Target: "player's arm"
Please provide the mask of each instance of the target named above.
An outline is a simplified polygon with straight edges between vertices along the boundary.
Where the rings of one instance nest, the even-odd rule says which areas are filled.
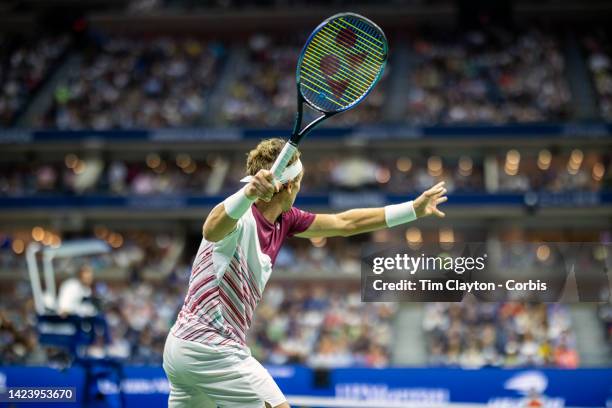
[[[256,199],[261,199],[264,201],[270,201],[275,192],[279,192],[280,184],[274,182],[274,178],[271,172],[267,170],[260,170],[247,185],[215,207],[209,214],[203,225],[203,233],[204,237],[207,241],[214,242],[220,241],[235,229],[237,222],[251,206]]]
[[[411,221],[417,218],[433,215],[444,218],[444,213],[437,208],[438,204],[444,203],[448,199],[445,195],[447,191],[444,187],[444,182],[440,182],[423,193],[413,201],[396,205],[377,208],[354,209],[336,214],[317,214],[309,228],[296,236],[305,238],[320,237],[349,236],[395,226]]]

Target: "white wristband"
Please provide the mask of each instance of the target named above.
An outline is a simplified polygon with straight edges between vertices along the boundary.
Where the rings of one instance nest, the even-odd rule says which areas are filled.
[[[225,211],[230,218],[237,220],[241,218],[251,206],[255,200],[252,200],[247,197],[244,190],[245,190],[246,186],[223,201]]]
[[[389,205],[384,207],[385,213],[385,220],[388,227],[392,227],[410,222],[417,218],[413,205],[413,201],[403,203],[394,205]]]

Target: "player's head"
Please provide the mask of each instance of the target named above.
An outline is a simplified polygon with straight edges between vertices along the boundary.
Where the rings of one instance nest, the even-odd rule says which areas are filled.
[[[270,138],[262,141],[252,150],[248,154],[246,166],[246,174],[253,176],[262,169],[270,169],[283,148],[286,142],[279,138]],[[303,172],[302,170],[298,175],[283,185],[279,192],[274,195],[271,202],[276,202],[280,204],[283,211],[290,210],[300,189]],[[293,165],[300,159],[300,152],[298,150],[288,163],[288,167]]]

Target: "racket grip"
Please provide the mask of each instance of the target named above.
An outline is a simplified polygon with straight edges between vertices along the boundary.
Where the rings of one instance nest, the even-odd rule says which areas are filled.
[[[291,142],[287,142],[284,146],[276,160],[272,166],[271,171],[276,179],[279,180],[288,163],[291,159],[297,150],[297,146],[293,145]]]

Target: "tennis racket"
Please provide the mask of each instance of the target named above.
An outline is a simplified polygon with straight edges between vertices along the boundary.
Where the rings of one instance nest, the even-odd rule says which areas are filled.
[[[384,32],[374,23],[365,17],[352,13],[339,13],[325,20],[312,32],[302,50],[298,61],[296,73],[297,91],[297,110],[294,127],[290,140],[286,143],[271,169],[275,178],[279,179],[300,143],[309,132],[325,120],[341,112],[351,109],[364,100],[382,76],[387,59],[388,45]],[[304,103],[322,114],[301,130]]]

